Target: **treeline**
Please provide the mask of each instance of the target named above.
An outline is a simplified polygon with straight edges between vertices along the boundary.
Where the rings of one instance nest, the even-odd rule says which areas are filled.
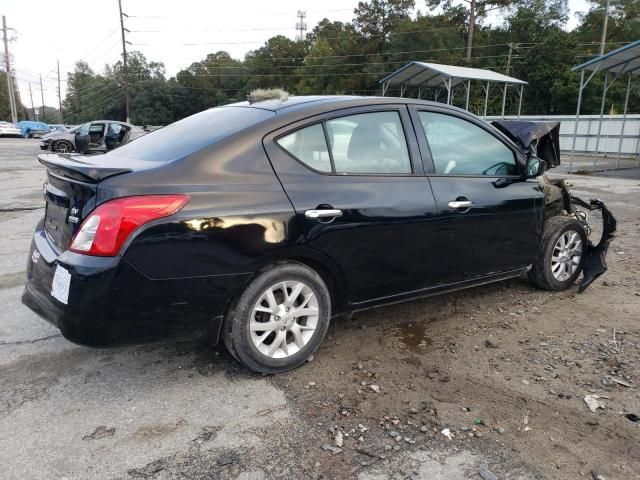
[[[251,89],[277,87],[296,95],[319,94],[380,95],[378,80],[411,60],[415,60],[492,69],[527,81],[522,110],[524,114],[572,114],[575,110],[579,77],[570,68],[598,54],[603,10],[599,3],[592,4],[591,10],[580,19],[578,27],[569,32],[562,28],[568,20],[567,0],[477,0],[476,23],[489,14],[499,14],[503,23],[493,27],[475,24],[471,64],[466,63],[465,53],[469,15],[468,4],[455,5],[449,0],[427,0],[426,5],[415,5],[414,0],[372,0],[358,4],[352,21],[347,23],[322,20],[308,33],[303,41],[294,41],[284,36],[272,37],[261,47],[246,54],[243,60],[234,59],[225,51],[214,52],[168,79],[162,62],[150,61],[139,51],[129,54],[128,73],[132,120],[136,124],[163,125],[210,107],[244,99]],[[122,61],[106,66],[102,73],[96,73],[84,62],[78,61],[74,72],[68,75],[68,86],[63,108],[66,123],[77,123],[96,118],[125,119]],[[612,50],[640,37],[640,2],[632,0],[611,0],[606,51]],[[584,113],[599,112],[602,79],[596,76],[583,94]],[[608,93],[607,112],[620,112],[623,104],[625,82],[617,81]],[[471,111],[480,112],[485,98],[478,84],[471,96]],[[502,98],[496,88],[491,98],[489,113],[499,113]],[[638,111],[640,100],[636,94],[631,98],[630,111]],[[515,93],[509,97],[508,109],[515,112],[517,100]],[[454,102],[462,106],[464,94],[459,93]],[[415,96],[417,92],[408,90],[406,96]],[[399,95],[398,91],[391,90],[387,95]],[[420,12],[421,6],[431,13]]]

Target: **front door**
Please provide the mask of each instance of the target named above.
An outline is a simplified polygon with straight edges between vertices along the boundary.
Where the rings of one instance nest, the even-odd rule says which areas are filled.
[[[89,133],[91,123],[85,123],[79,127],[76,131],[75,136],[75,150],[81,153],[86,152],[89,148],[89,144],[90,140]]]
[[[350,109],[297,123],[265,138],[265,147],[276,172],[292,202],[309,244],[332,258],[344,272],[351,303],[360,303],[424,288],[429,284],[435,238],[432,224],[436,217],[435,201],[424,173],[407,109],[404,105]]]
[[[89,131],[89,138],[88,151],[106,151],[105,138],[105,134],[106,124],[102,122],[92,122]]]
[[[521,173],[525,162],[516,148],[481,121],[464,114],[432,107],[422,110],[418,107],[411,107],[412,115],[425,157],[425,166],[436,200],[439,214],[438,225],[438,247],[441,257],[434,269],[436,284],[454,283],[488,275],[512,271],[524,268],[531,264],[537,252],[544,220],[543,195],[536,179],[524,180]]]

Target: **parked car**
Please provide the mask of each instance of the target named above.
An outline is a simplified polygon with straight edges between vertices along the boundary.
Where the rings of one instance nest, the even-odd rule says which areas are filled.
[[[8,136],[17,137],[21,136],[21,131],[19,127],[12,123],[3,121],[0,121],[0,136]]]
[[[65,125],[59,124],[51,124],[49,125],[50,131],[50,133],[57,132],[64,132],[68,130],[68,129]]]
[[[208,330],[213,343],[221,337],[230,352],[250,369],[269,374],[300,366],[320,346],[332,317],[386,304],[495,282],[527,273],[535,286],[554,291],[570,288],[585,267],[581,290],[605,270],[604,258],[616,221],[601,201],[585,202],[572,198],[563,182],[543,176],[545,169],[559,164],[557,129],[551,125],[501,125],[501,130],[455,107],[412,99],[337,97],[293,97],[283,101],[244,102],[200,112],[101,156],[42,154],[38,158],[48,171],[43,191],[47,207],[33,237],[23,302],[60,329],[65,338],[82,344],[100,346],[142,341]],[[605,233],[597,246],[588,241],[587,209],[602,209]]]
[[[86,123],[67,131],[56,131],[42,137],[40,146],[42,150],[50,150],[59,153],[70,153],[74,152],[87,153],[107,152],[116,148],[147,133],[140,128],[124,122],[109,120],[100,120]]]
[[[18,122],[17,126],[21,129],[21,136],[25,138],[38,138],[43,136],[50,132],[48,124],[42,122],[25,120]]]

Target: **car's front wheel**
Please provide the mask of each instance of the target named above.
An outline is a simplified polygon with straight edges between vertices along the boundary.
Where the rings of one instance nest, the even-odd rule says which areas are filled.
[[[69,141],[63,140],[58,140],[53,144],[52,148],[54,152],[61,153],[70,153],[74,151],[73,143],[72,145]]]
[[[572,286],[580,274],[584,263],[588,242],[587,236],[583,227],[578,221],[572,218],[563,216],[550,217],[545,224],[540,250],[529,273],[529,278],[532,283],[540,288],[552,291],[562,291]]]
[[[304,265],[297,263],[288,263],[278,265],[260,274],[250,283],[226,316],[224,330],[224,343],[234,357],[253,371],[270,374],[283,372],[297,367],[306,361],[317,349],[326,335],[331,315],[331,302],[328,290],[323,280],[315,271]]]

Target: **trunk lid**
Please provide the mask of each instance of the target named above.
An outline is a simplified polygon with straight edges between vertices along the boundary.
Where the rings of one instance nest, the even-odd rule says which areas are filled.
[[[99,182],[112,176],[127,173],[132,171],[131,166],[124,167],[123,162],[105,162],[106,156],[93,157],[59,154],[40,154],[37,159],[47,168],[47,180],[43,186],[43,195],[46,203],[44,223],[45,231],[50,242],[57,250],[61,252],[67,249],[75,233],[84,219],[96,206],[96,199]]]

